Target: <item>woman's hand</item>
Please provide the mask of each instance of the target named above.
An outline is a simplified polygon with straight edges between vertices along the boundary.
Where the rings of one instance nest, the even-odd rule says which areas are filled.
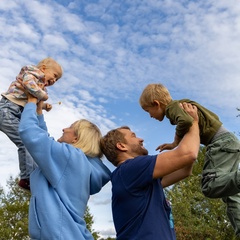
[[[38,103],[36,102],[38,101],[37,98],[32,95],[24,88],[22,84],[18,82],[19,83],[15,83],[16,86],[23,91],[24,91],[24,92],[26,95],[28,99],[28,102]]]

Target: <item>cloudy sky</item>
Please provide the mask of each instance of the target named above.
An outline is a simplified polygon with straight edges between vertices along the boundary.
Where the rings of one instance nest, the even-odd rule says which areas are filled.
[[[52,110],[45,115],[50,134],[57,139],[61,134],[61,130],[80,118],[85,118],[96,123],[104,134],[110,129],[123,125],[129,125],[136,133],[140,137],[144,138],[144,143],[150,154],[156,154],[155,148],[161,143],[173,141],[174,129],[166,119],[161,123],[149,118],[148,114],[141,110],[138,100],[142,90],[149,83],[161,82],[168,87],[173,99],[189,98],[198,102],[218,114],[226,128],[236,133],[240,132],[238,113],[236,108],[240,107],[240,5],[238,0],[208,0],[204,1],[174,0],[72,0],[57,1],[49,0],[33,1],[11,0],[0,0],[0,7],[0,93],[5,92],[10,84],[15,78],[22,66],[30,64],[36,64],[45,57],[51,56],[61,64],[64,70],[63,77],[53,86],[49,88],[49,98],[48,102],[54,104]],[[100,193],[92,197],[89,202],[90,210],[94,217],[94,229],[100,232],[103,237],[115,235],[111,213],[111,183],[104,187]],[[11,175],[16,177],[19,173],[16,147],[10,142],[3,132],[0,136],[0,184],[5,187],[6,181]],[[113,166],[105,161],[108,167],[113,170]]]

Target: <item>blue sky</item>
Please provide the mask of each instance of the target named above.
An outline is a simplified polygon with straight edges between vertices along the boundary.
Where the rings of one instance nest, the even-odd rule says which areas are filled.
[[[61,130],[80,118],[86,118],[96,123],[104,134],[110,129],[123,125],[129,125],[136,133],[140,137],[144,138],[144,143],[150,154],[156,154],[155,148],[161,143],[173,141],[174,129],[166,119],[161,123],[149,117],[139,106],[138,100],[142,90],[149,83],[161,82],[168,87],[173,99],[189,98],[198,102],[218,114],[227,129],[234,132],[240,132],[239,123],[240,119],[236,117],[239,113],[235,108],[240,107],[240,66],[240,6],[237,0],[208,0],[204,1],[196,0],[192,1],[184,0],[104,0],[62,1],[44,0],[40,1],[2,0],[0,4],[0,41],[1,45],[0,54],[0,93],[5,92],[10,84],[15,78],[22,66],[30,64],[36,64],[42,59],[48,56],[55,58],[62,66],[64,70],[63,77],[53,86],[49,88],[49,103],[53,103],[53,109],[45,115],[50,134],[57,139],[61,134]],[[100,193],[92,197],[89,202],[90,210],[94,216],[94,229],[100,232],[102,236],[115,236],[111,213],[111,187],[110,182]],[[19,172],[18,168],[17,149],[2,132],[0,136],[0,184],[4,187],[10,175],[16,176]],[[110,163],[105,162],[113,170]],[[56,104],[61,101],[61,105]]]

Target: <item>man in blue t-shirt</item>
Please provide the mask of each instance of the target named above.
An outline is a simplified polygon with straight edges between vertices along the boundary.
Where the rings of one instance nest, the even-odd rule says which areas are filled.
[[[199,137],[198,118],[196,107],[183,102],[182,106],[188,114],[194,118],[193,124],[189,131],[183,138],[179,145],[176,149],[153,156],[148,155],[148,151],[143,146],[143,139],[139,138],[127,127],[122,127],[109,131],[101,140],[101,148],[106,157],[113,165],[117,167],[113,172],[111,177],[112,185],[112,208],[113,218],[118,240],[176,240],[172,219],[170,206],[164,195],[163,188],[171,185],[190,175],[192,170],[192,166],[197,157],[200,143]]]

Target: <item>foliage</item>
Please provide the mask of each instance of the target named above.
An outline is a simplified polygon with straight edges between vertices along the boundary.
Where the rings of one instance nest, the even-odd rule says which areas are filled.
[[[237,108],[237,111],[240,111],[240,108]],[[237,117],[240,117],[240,114],[238,114]],[[240,132],[238,132],[237,135],[240,135]]]
[[[101,238],[98,240],[116,240],[116,238],[113,238],[109,237],[105,239]]]
[[[25,240],[29,240],[28,231],[28,210],[30,198],[30,193],[26,191],[19,188],[17,184],[19,179],[18,178],[14,179],[11,176],[7,183],[8,190],[7,194],[1,186],[0,189],[0,217],[1,215],[0,222],[0,240],[14,240],[18,239]],[[87,227],[92,234],[95,240],[99,239],[98,232],[95,232],[92,228],[93,222],[93,217],[90,212],[89,207],[87,207],[84,218],[86,222]]]
[[[93,217],[92,215],[91,215],[89,207],[87,206],[84,217],[88,230],[91,232],[95,240],[99,239],[99,237],[100,237],[98,232],[95,232],[92,228],[93,222],[94,224]]]
[[[204,162],[205,148],[202,148],[199,152],[198,158],[194,166],[192,176],[176,184],[170,189],[166,190],[166,197],[171,201],[175,225],[176,232],[178,240],[235,240],[236,238],[232,227],[227,217],[225,210],[225,205],[221,199],[211,199],[207,198],[202,194],[200,184],[202,167]]]
[[[14,180],[11,176],[7,183],[10,190],[6,195],[2,187],[0,190],[1,191],[0,196],[0,214],[1,218],[0,223],[0,230],[1,234],[0,238],[1,240],[6,239],[11,240],[22,239],[24,240],[29,239],[28,234],[28,209],[30,197],[29,193],[17,187],[17,179]]]

